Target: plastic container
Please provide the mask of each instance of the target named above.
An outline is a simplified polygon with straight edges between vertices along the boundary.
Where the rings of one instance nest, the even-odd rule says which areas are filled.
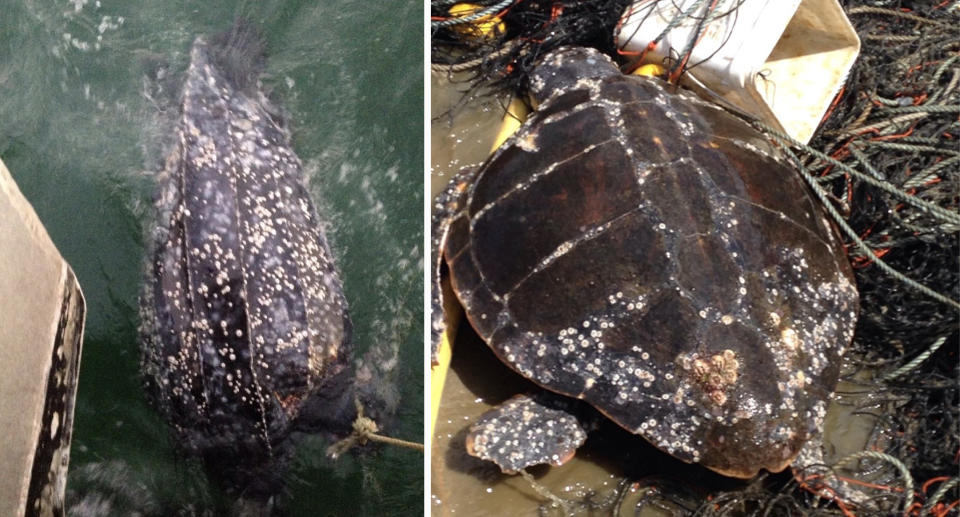
[[[695,65],[687,73],[693,76],[692,89],[707,89],[739,108],[804,143],[810,139],[859,54],[860,41],[837,0],[719,0],[714,13],[730,13],[708,21],[692,49],[688,65]],[[698,0],[635,1],[623,14],[616,37],[618,48],[641,54],[668,26],[672,20],[691,10]],[[702,7],[695,9],[645,54],[644,62],[660,63],[669,57],[675,59],[685,51],[704,11]]]

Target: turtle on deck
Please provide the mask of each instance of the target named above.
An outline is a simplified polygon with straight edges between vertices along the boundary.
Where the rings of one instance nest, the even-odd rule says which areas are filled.
[[[532,74],[530,89],[540,108],[479,169],[458,175],[436,202],[434,220],[433,336],[435,345],[443,331],[439,283],[445,261],[453,289],[472,326],[506,365],[553,393],[584,400],[613,421],[685,462],[697,462],[723,475],[748,479],[764,468],[776,472],[788,466],[806,441],[820,434],[828,400],[839,377],[840,357],[852,337],[858,309],[858,296],[842,241],[795,171],[779,159],[765,139],[746,123],[711,105],[654,79],[622,76],[607,57],[592,49],[565,47],[549,53]],[[468,438],[469,451],[512,471],[540,462],[561,463],[584,440],[574,421],[558,419],[565,409],[554,404],[548,417],[540,401],[522,396],[482,417]]]

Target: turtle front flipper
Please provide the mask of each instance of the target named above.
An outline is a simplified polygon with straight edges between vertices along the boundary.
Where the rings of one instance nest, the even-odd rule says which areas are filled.
[[[436,364],[441,341],[446,329],[446,324],[443,307],[442,277],[444,260],[443,252],[449,232],[452,221],[463,207],[464,195],[470,187],[477,173],[478,169],[473,166],[462,170],[453,177],[445,188],[435,199],[431,224],[431,363]]]
[[[585,442],[587,429],[579,413],[583,409],[578,401],[547,392],[531,395],[517,395],[485,413],[471,426],[466,441],[466,450],[470,455],[496,463],[504,473],[515,473],[531,466],[542,464],[562,465],[573,457],[577,448]]]

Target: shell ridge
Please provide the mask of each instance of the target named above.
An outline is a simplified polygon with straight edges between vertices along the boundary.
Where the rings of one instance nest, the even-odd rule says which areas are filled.
[[[278,199],[286,203],[290,199],[284,199],[284,193],[277,176],[277,167],[273,167],[270,174],[266,174],[263,180]],[[293,239],[293,234],[290,230],[291,223],[288,217],[275,218],[280,234],[280,241],[285,243],[289,246]],[[255,344],[252,335],[248,333],[251,350],[251,366],[258,392],[258,400],[263,407],[263,397],[257,375],[257,371],[253,356]],[[301,282],[295,282],[292,289],[303,307],[305,315],[309,314],[307,297]],[[306,276],[298,260],[290,260],[292,267],[296,269],[298,279]],[[307,392],[308,394],[316,381],[311,371],[307,377]],[[306,318],[307,336],[307,355],[311,356],[309,333],[310,319]],[[282,136],[286,137],[285,131],[284,133],[268,115],[266,119],[268,124],[274,127]],[[252,254],[249,247],[244,247],[244,252],[248,255]],[[244,301],[249,309],[249,301],[244,293]],[[314,233],[308,228],[300,229],[310,234]],[[289,144],[285,140],[282,144]],[[246,274],[242,278],[247,279]],[[266,419],[263,422],[266,427]]]
[[[687,156],[679,160],[687,159],[697,170],[697,180],[709,199],[709,218],[714,227],[727,228],[735,217],[721,209],[724,200],[737,197],[725,193],[709,174],[702,173],[699,165],[693,157],[691,142],[686,142]],[[715,324],[725,315],[700,295],[695,295],[687,286],[679,285],[678,292],[705,321]],[[736,298],[731,316],[735,316],[735,321],[757,336],[761,336],[765,334],[749,310],[750,303],[745,301],[749,295],[749,292],[736,292]],[[740,278],[746,277],[747,266],[738,249],[738,238],[721,239],[724,250],[731,259],[732,264]],[[717,352],[710,344],[709,325],[701,324],[692,333],[697,343],[697,349],[702,353]],[[678,258],[680,251],[679,247],[683,241],[702,237],[709,238],[715,234],[704,232],[696,232],[681,234],[668,233],[674,237],[670,251]],[[672,275],[680,274],[679,261],[670,260],[669,263]],[[773,212],[765,207],[751,203],[767,212]],[[724,410],[725,415],[734,412],[730,407]],[[692,122],[698,126],[702,125],[698,119]]]
[[[190,200],[186,194],[187,175],[192,170],[186,166],[188,162],[194,161],[194,166],[202,166],[185,151],[188,147],[187,134],[197,138],[205,132],[192,124],[193,111],[198,104],[204,109],[209,109],[203,96],[213,90],[202,78],[207,76],[200,63],[206,63],[205,54],[199,46],[195,45],[191,50],[191,62],[188,72],[181,109],[182,117],[179,124],[180,150],[180,158],[178,162],[177,179],[180,192],[180,198],[183,202],[181,225],[183,229],[182,250],[186,282],[187,299],[190,305],[190,314],[200,314],[201,302],[196,299],[200,295],[199,286],[203,282],[192,273],[198,270],[191,252],[191,242],[198,237],[190,232],[190,211],[187,207]],[[197,325],[191,325],[190,330],[194,337],[193,348],[196,353],[197,376],[201,383],[204,400],[200,405],[205,418],[209,423],[208,402],[211,398],[211,386],[208,385],[206,371],[216,367],[207,363],[203,349],[205,339]],[[216,100],[223,100],[218,90],[215,94]],[[198,92],[196,100],[191,92]]]
[[[828,243],[815,233],[808,228],[797,223],[790,217],[780,217],[785,215],[781,213],[749,200],[735,195],[724,193],[720,193],[721,197],[741,202],[761,211],[775,216],[781,220],[786,221],[791,225],[799,229],[809,236],[813,237],[816,241],[829,249],[832,249],[829,243]]]
[[[181,208],[179,223],[182,233],[179,237],[184,268],[185,284],[183,288],[187,290],[186,300],[190,307],[190,314],[196,314],[196,307],[192,287],[194,280],[191,273],[194,269],[190,266],[192,262],[189,251],[187,223],[183,208]],[[200,349],[200,338],[195,325],[189,325],[189,331],[193,336],[192,342],[193,346],[192,350],[196,355],[196,377],[200,382],[203,401],[195,401],[204,419],[209,419],[207,402],[210,395],[203,371],[205,366],[203,356]],[[180,142],[178,146],[180,157],[177,163],[178,169],[176,173],[179,196],[185,208],[186,205],[184,164],[186,160],[186,153],[184,152],[186,128],[180,127]],[[185,98],[183,111],[185,112],[186,100]]]
[[[174,309],[178,303],[189,304],[192,308],[193,300],[181,290],[170,292],[178,298],[172,303],[165,292],[161,275],[187,274],[175,263],[170,265],[174,270],[169,270],[162,260],[161,250],[168,244],[176,243],[181,255],[185,256],[182,212],[175,208],[164,211],[162,220],[166,222],[157,226],[153,233],[152,249],[147,274],[150,279],[145,290],[146,296],[152,299],[152,303],[141,304],[142,324],[141,333],[151,345],[141,348],[141,360],[148,375],[144,378],[150,395],[165,416],[182,418],[183,407],[176,408],[171,393],[162,386],[168,383],[185,392],[180,401],[181,406],[193,406],[185,411],[201,418],[206,418],[205,404],[193,396],[206,397],[205,385],[197,392],[194,382],[200,375],[188,366],[203,368],[198,360],[192,362],[176,359],[180,355],[178,343],[189,342],[194,328],[189,325],[183,326],[174,321]],[[175,199],[166,206],[174,207],[178,205],[177,199],[182,199],[179,182],[171,180],[158,196],[158,206],[164,206],[162,201],[169,196]],[[164,171],[169,176],[171,167],[183,164],[175,160],[181,153],[178,141]],[[178,329],[173,336],[161,334],[161,329],[165,327]],[[179,353],[172,360],[168,359],[168,354],[175,351]],[[195,346],[186,348],[192,354],[198,352]],[[167,324],[160,323],[160,319],[165,319]]]
[[[562,160],[552,164],[544,169],[533,174],[524,182],[514,186],[499,196],[494,200],[489,202],[475,212],[472,218],[470,218],[471,230],[473,230],[474,222],[495,206],[501,203],[516,193],[524,190],[530,187],[540,180],[547,177],[552,173],[570,161],[583,157],[607,144],[617,142],[612,138],[589,145],[582,150]]]
[[[730,228],[734,217],[722,209],[723,192],[710,176],[702,171],[702,166],[693,157],[691,142],[685,142],[686,154],[696,174],[696,180],[709,199],[706,207],[710,222],[713,228]],[[693,232],[685,233],[671,229],[666,233],[672,237],[670,251],[678,260],[669,261],[674,278],[678,278],[682,271],[680,257],[682,252],[681,245],[695,238],[711,238],[718,233]],[[708,310],[712,307],[708,299],[702,299],[702,296],[694,294],[690,288],[681,284],[676,287],[683,298],[687,300],[698,313]],[[722,229],[719,233],[720,241],[727,256],[732,258],[738,256],[734,251],[738,244],[737,239],[729,237]],[[696,335],[697,343],[700,347],[706,348],[707,338],[704,334],[705,330],[701,327]],[[737,271],[738,276],[743,277],[745,266],[742,260],[732,259],[732,264]],[[743,300],[746,295],[741,293],[737,293],[735,304],[738,315],[743,312]],[[693,124],[697,126],[702,125],[700,120],[694,120]]]
[[[592,89],[585,87],[571,89],[570,91],[583,90],[591,93],[591,98],[576,105],[565,111],[550,113],[544,116],[536,117],[539,111],[535,112],[528,120],[530,127],[551,124],[561,121],[569,116],[591,108],[600,108],[606,113],[610,106],[653,105],[657,105],[656,99],[638,99],[626,102],[615,102],[600,98],[596,98]],[[542,109],[548,109],[558,99],[563,97],[559,95],[550,98],[547,102],[545,102]]]
[[[603,235],[617,222],[637,212],[642,212],[642,207],[638,206],[619,214],[605,221],[596,224],[576,237],[560,244],[548,255],[543,258],[532,270],[507,290],[503,296],[505,300],[509,300],[510,294],[515,291],[525,282],[533,276],[543,271],[568,251],[577,247],[582,243],[599,237]]]
[[[266,418],[266,410],[261,381],[255,364],[256,358],[256,352],[255,336],[253,327],[255,323],[251,317],[251,308],[248,293],[247,278],[245,262],[243,255],[251,253],[246,246],[241,246],[241,257],[236,261],[243,281],[240,286],[240,296],[243,306],[243,311],[246,315],[244,328],[249,356],[249,366],[252,378],[252,384],[256,391],[256,399],[262,434],[262,438],[267,449],[268,456],[273,457],[273,450],[269,435],[269,428]],[[239,198],[238,179],[236,152],[231,150],[230,155],[233,165],[228,168],[228,177],[234,196],[238,201],[235,205],[235,217],[239,242],[244,242],[244,225],[240,223],[241,219]]]
[[[251,250],[246,245],[247,237],[241,211],[240,177],[241,173],[239,154],[232,144],[227,146],[225,155],[221,155],[221,142],[216,140],[216,173],[225,176],[230,189],[230,198],[233,202],[233,213],[230,225],[236,232],[239,255],[235,260],[235,265],[239,274],[239,301],[242,305],[242,313],[244,317],[245,347],[249,357],[249,367],[252,380],[251,384],[255,391],[257,422],[261,427],[259,438],[263,440],[268,456],[273,457],[273,451],[262,382],[256,363],[257,344],[254,336],[258,336],[252,309],[245,261],[251,254]],[[234,118],[241,118],[251,100],[242,92],[220,88],[215,93],[217,100],[224,103],[225,114],[223,120],[227,127]],[[231,143],[235,143],[233,134],[227,129],[224,133]],[[206,387],[206,375],[201,376]],[[188,273],[194,269],[187,264]],[[237,347],[236,339],[230,346]],[[268,124],[273,122],[267,116]],[[201,135],[207,132],[201,129]],[[189,113],[185,108],[184,113]]]

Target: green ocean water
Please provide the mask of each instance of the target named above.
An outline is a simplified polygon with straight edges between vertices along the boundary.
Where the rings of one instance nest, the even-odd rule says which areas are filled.
[[[225,504],[195,467],[176,456],[165,425],[147,404],[138,377],[137,299],[145,250],[144,231],[152,225],[150,201],[175,118],[176,99],[194,37],[226,30],[238,15],[253,21],[268,42],[268,60],[264,83],[289,117],[294,149],[303,161],[311,192],[324,219],[350,305],[358,352],[374,347],[398,354],[397,366],[384,376],[385,384],[399,378],[400,411],[390,434],[422,442],[422,269],[423,143],[422,4],[409,2],[307,1],[238,2],[81,0],[2,0],[0,19],[0,155],[77,276],[87,299],[88,311],[67,492],[78,494],[100,491],[114,502],[115,515],[219,514]],[[423,515],[421,453],[388,448],[364,456],[326,460],[323,440],[307,438],[301,445],[279,503],[284,515]]]

